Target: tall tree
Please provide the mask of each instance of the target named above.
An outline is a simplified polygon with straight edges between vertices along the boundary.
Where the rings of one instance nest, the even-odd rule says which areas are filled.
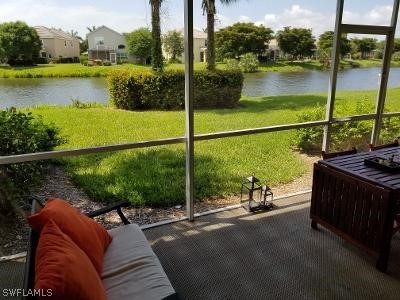
[[[161,39],[160,16],[160,10],[163,0],[150,0],[151,8],[151,12],[152,34],[152,45],[151,50],[152,66],[153,70],[158,71],[163,71],[163,65],[162,44]]]
[[[151,55],[152,35],[148,28],[140,28],[125,35],[127,41],[128,51],[140,60],[144,65],[148,59]]]
[[[312,35],[312,29],[298,28],[284,27],[283,30],[278,31],[277,36],[279,46],[283,52],[289,54],[292,58],[303,57],[307,57],[311,56],[315,47],[315,39]]]
[[[377,40],[373,38],[363,38],[361,39],[355,38],[351,40],[353,47],[357,52],[361,53],[361,58],[363,58],[363,59],[367,57],[367,55],[377,48]]]
[[[67,33],[73,37],[75,37],[79,39],[80,39],[82,38],[78,35],[78,31],[77,31],[73,29],[71,29],[71,30],[67,32]]]
[[[218,31],[215,36],[215,42],[217,55],[219,59],[232,58],[238,58],[242,55],[248,53],[253,53],[256,55],[260,55],[264,53],[268,46],[267,46],[272,37],[273,31],[269,28],[264,27],[263,25],[257,26],[253,23],[236,23],[231,26],[226,27]]]
[[[318,48],[320,51],[323,50],[328,51],[332,50],[334,37],[334,32],[332,31],[326,31],[319,36],[318,43]],[[346,37],[348,36],[344,34],[341,38],[340,52],[342,57],[349,53],[351,51],[351,47],[350,40]]]
[[[95,31],[97,28],[95,25],[90,26],[92,27],[87,27],[88,31],[91,32]]]
[[[88,49],[88,43],[87,39],[83,39],[76,30],[72,29],[69,31],[67,31],[68,34],[75,38],[79,40],[80,46],[80,52],[82,53],[87,51]],[[89,28],[88,26],[87,28]]]
[[[207,70],[215,70],[216,59],[215,48],[215,17],[216,11],[215,0],[202,0],[202,5],[203,13],[207,13],[207,51],[206,55],[207,63]],[[220,0],[221,3],[227,5],[237,1],[238,0]]]
[[[15,22],[8,22],[0,24],[0,61],[4,61],[11,65],[21,64],[24,65],[32,65],[35,57],[38,57],[42,44],[40,39],[35,29],[20,21]]]
[[[164,36],[163,40],[165,52],[170,56],[170,60],[174,63],[177,59],[177,58],[181,56],[184,51],[184,42],[183,38],[182,33],[175,30],[169,32]]]

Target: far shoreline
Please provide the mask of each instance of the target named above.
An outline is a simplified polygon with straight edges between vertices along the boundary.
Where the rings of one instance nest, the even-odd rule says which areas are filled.
[[[0,66],[0,78],[6,79],[31,78],[69,78],[106,77],[110,72],[115,70],[128,71],[151,71],[151,65],[145,65],[127,64],[108,66],[85,66],[79,63],[73,64],[46,64],[27,67],[20,67]],[[265,63],[261,63],[257,72],[296,72],[319,71],[328,70],[329,68],[324,67],[322,63],[316,60],[308,61],[278,61]],[[341,69],[350,68],[368,68],[381,66],[382,60],[370,59],[368,60],[342,60],[340,66]],[[168,64],[165,70],[184,70],[184,64]],[[200,70],[206,68],[206,63],[195,63],[195,69]],[[392,62],[391,68],[400,67],[400,62]],[[227,66],[223,63],[219,63],[216,68],[225,69]]]

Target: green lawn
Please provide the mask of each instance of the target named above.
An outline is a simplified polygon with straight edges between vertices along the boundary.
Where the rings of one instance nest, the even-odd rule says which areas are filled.
[[[73,64],[46,64],[30,67],[18,67],[0,66],[0,78],[30,78],[53,77],[102,77],[107,76],[110,71],[115,70],[141,70],[145,69],[147,70],[151,68],[150,66],[136,65],[130,64],[107,66],[94,66],[90,67],[77,63]],[[184,69],[184,64],[171,64],[166,66],[166,69]],[[194,66],[198,69],[206,68],[204,63],[198,63]]]
[[[77,63],[75,64],[48,64],[40,65],[29,67],[16,67],[0,66],[0,78],[30,78],[53,77],[99,77],[106,76],[111,70],[116,69],[132,69],[132,65],[101,66],[96,66],[90,67]],[[135,66],[135,69],[142,69],[146,67],[140,66]]]
[[[322,70],[323,68],[322,64],[318,61],[312,60],[313,61],[301,62],[293,62],[283,61],[269,62],[260,64],[259,70],[265,72],[295,72],[309,70]]]
[[[185,172],[184,166],[185,162],[184,145],[172,145],[153,148],[84,156],[65,159],[66,167],[76,182],[94,199],[109,201],[120,199],[130,199],[134,204],[161,205],[167,206],[184,202]],[[295,131],[282,132],[198,142],[195,145],[195,193],[197,199],[239,193],[242,178],[254,174],[273,187],[281,183],[289,182],[305,173],[306,165],[293,151]],[[34,113],[42,115],[45,121],[54,123],[61,128],[61,134],[68,139],[68,143],[59,148],[65,149],[130,142],[180,136],[184,135],[184,111],[155,111],[133,112],[104,107],[81,109],[69,107],[39,107],[31,109]],[[195,112],[195,130],[196,134],[297,122],[297,115],[319,103],[323,105],[327,99],[325,94],[315,95],[292,95],[256,98],[243,98],[240,102],[240,106],[234,109],[199,111]],[[374,103],[377,92],[367,91],[357,92],[338,92],[338,102],[346,101],[350,105],[357,105],[358,101]],[[388,93],[388,103],[390,107],[398,106],[395,96],[399,94],[400,89],[391,89]]]
[[[324,66],[320,62],[315,60],[300,62],[293,62],[283,61],[271,62],[265,63],[260,65],[259,70],[265,72],[295,72],[309,70],[323,70]],[[378,67],[382,66],[382,60],[376,59],[367,59],[363,60],[343,60],[339,63],[341,68],[356,68],[360,67],[364,68],[373,67]],[[392,62],[391,67],[400,67],[400,62]]]
[[[378,59],[364,59],[360,60],[346,60],[346,62],[348,62],[352,64],[356,67],[381,67],[382,65],[382,60]],[[391,66],[394,67],[400,67],[400,62],[396,62],[392,61]]]
[[[137,70],[150,69],[150,66],[137,65],[129,64],[109,66],[96,66],[90,67],[82,65],[78,63],[79,64],[52,64],[40,65],[32,67],[16,67],[0,66],[0,78],[30,78],[53,77],[101,77],[106,76],[111,71],[116,69],[127,70]],[[312,70],[323,70],[321,62],[315,61],[301,62],[291,62],[285,61],[262,63],[259,68],[259,71],[266,72],[294,72]],[[341,64],[344,67],[369,67],[380,66],[381,62],[378,60],[357,60],[353,61],[342,61]],[[184,69],[184,64],[169,64],[164,67],[168,70]],[[206,69],[206,64],[204,63],[195,63],[195,69]],[[217,68],[225,69],[225,64],[222,63],[217,65]],[[400,63],[393,63],[392,66],[400,66]]]

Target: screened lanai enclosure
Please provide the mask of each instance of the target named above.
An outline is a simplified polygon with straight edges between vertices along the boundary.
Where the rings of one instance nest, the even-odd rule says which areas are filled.
[[[186,173],[185,178],[186,216],[177,220],[147,225],[141,227],[177,294],[184,299],[400,299],[400,236],[398,232],[400,221],[400,174],[395,170],[365,165],[364,161],[377,157],[393,163],[399,149],[396,145],[363,153],[338,155],[316,163],[314,167],[312,191],[298,191],[294,194],[275,198],[273,209],[254,213],[246,211],[239,205],[195,215],[194,204],[195,171],[194,166],[196,143],[207,141],[247,136],[264,135],[267,140],[269,134],[303,128],[323,128],[323,140],[320,148],[326,155],[330,153],[332,127],[336,125],[369,120],[373,123],[370,142],[372,147],[381,144],[380,131],[383,121],[388,118],[400,117],[400,112],[385,112],[385,104],[400,1],[394,0],[390,24],[386,26],[342,23],[345,0],[337,0],[335,26],[325,119],[321,120],[201,134],[195,134],[194,107],[193,16],[193,0],[184,0],[185,83],[185,135],[154,140],[48,152],[6,156],[0,157],[0,165],[83,156],[90,154],[112,152],[177,144],[185,145]],[[345,34],[381,35],[385,40],[381,72],[374,113],[335,117],[336,88],[340,61],[340,38]],[[6,276],[16,270],[23,270],[24,259],[9,264],[0,270],[0,278],[4,287],[22,284],[23,271],[13,276]]]

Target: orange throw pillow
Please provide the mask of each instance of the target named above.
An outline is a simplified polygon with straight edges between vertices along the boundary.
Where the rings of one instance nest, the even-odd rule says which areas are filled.
[[[42,230],[36,252],[35,277],[35,290],[40,290],[44,296],[39,299],[78,300],[106,300],[106,294],[100,278],[86,254],[65,234],[60,229],[51,219]]]
[[[104,253],[108,246],[111,242],[112,238],[103,227],[90,218],[80,213],[68,203],[64,200],[52,198],[48,200],[44,208],[38,213],[28,217],[28,221],[33,230],[39,233],[49,220],[53,220],[61,230],[64,233],[69,236],[76,245],[86,253],[99,275],[101,275],[102,270]]]

